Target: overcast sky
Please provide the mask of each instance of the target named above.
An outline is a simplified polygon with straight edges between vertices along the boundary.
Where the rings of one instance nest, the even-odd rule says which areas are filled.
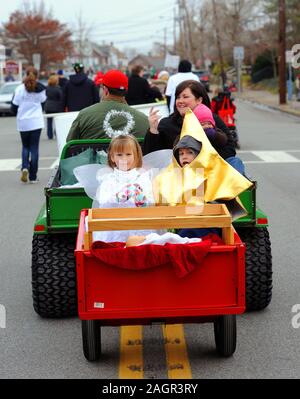
[[[166,33],[167,43],[173,44],[173,9],[177,0],[44,0],[47,10],[52,9],[53,17],[61,22],[69,24],[70,29],[78,28],[78,16],[81,15],[83,20],[87,26],[93,27],[90,39],[101,44],[103,40],[108,43],[113,42],[120,49],[136,47],[139,51],[143,50],[146,51],[150,50],[153,41],[164,42],[164,28],[167,28]],[[11,13],[22,8],[23,0],[7,0],[0,8],[0,24],[7,22]],[[34,3],[39,3],[39,0],[35,0]]]

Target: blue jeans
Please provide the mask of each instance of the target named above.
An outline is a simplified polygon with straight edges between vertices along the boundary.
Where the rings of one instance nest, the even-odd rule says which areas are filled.
[[[184,229],[181,229],[177,231],[178,235],[182,237],[195,238],[201,238],[209,234],[215,234],[220,236],[221,238],[222,234],[222,229],[218,228],[188,228]]]
[[[245,167],[242,161],[239,157],[233,156],[228,158],[227,158],[224,160],[228,163],[243,175],[245,175]]]
[[[47,135],[49,139],[53,139],[54,132],[53,131],[53,118],[47,118]]]
[[[29,180],[33,181],[37,179],[38,164],[39,154],[39,143],[41,132],[41,128],[36,130],[28,131],[24,132],[20,132],[22,143],[22,169],[26,168],[29,172]]]

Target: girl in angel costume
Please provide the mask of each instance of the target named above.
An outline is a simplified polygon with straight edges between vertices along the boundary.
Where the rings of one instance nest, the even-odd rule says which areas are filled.
[[[91,196],[94,200],[93,207],[110,208],[146,207],[154,204],[151,177],[150,173],[142,168],[142,153],[138,142],[134,136],[128,135],[120,135],[112,139],[108,149],[108,167],[102,168],[100,164],[96,175],[97,185],[95,188],[95,194]],[[147,235],[154,231],[146,230],[133,231],[131,230],[125,230],[123,231],[101,231],[93,233],[93,240],[109,242],[126,242],[129,236],[136,235]]]
[[[139,144],[135,137],[130,135],[120,135],[112,139],[108,149],[108,167],[100,164],[93,164],[81,166],[74,169],[74,173],[77,179],[83,186],[88,196],[93,199],[93,207],[110,208],[146,207],[155,205],[152,181],[156,174],[169,164],[172,156],[172,150],[164,150],[149,154],[143,158],[141,149]],[[101,231],[93,233],[93,241],[116,242],[126,242],[128,246],[133,245],[146,244],[150,243],[162,245],[167,242],[172,243],[180,243],[197,242],[202,241],[181,237],[177,234],[167,233],[163,230],[124,230],[122,231]]]

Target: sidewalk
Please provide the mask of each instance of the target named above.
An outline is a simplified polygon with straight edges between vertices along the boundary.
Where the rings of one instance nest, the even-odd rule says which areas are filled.
[[[263,90],[259,90],[243,89],[242,93],[233,92],[233,97],[239,99],[248,101],[267,106],[273,109],[279,110],[296,116],[300,116],[300,102],[295,100],[291,101],[287,101],[287,104],[283,105],[279,105],[279,96]]]

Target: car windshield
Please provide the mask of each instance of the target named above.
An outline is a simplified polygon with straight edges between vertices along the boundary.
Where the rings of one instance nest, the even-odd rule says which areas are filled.
[[[13,94],[16,88],[16,87],[20,85],[20,83],[16,83],[14,84],[4,85],[1,87],[0,88],[0,94]]]

